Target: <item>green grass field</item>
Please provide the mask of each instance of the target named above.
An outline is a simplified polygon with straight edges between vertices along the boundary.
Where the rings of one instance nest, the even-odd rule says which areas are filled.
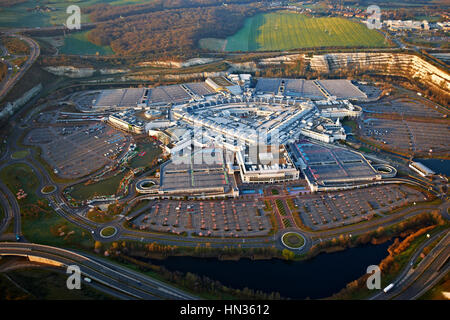
[[[85,185],[82,183],[75,185],[74,188],[70,194],[73,197],[78,200],[85,200],[91,198],[95,195],[102,196],[112,195],[116,193],[118,187],[120,182],[125,175],[125,171],[112,177],[90,185]]]
[[[301,48],[334,47],[387,47],[388,45],[383,35],[374,30],[370,30],[363,24],[342,18],[332,17],[324,17],[316,18],[294,13],[286,12],[277,12],[266,14],[260,14],[246,20],[244,27],[235,34],[225,40],[215,39],[202,39],[199,44],[204,48],[216,51],[257,51],[270,51],[287,50]]]
[[[18,201],[20,205],[26,204],[30,204],[36,202],[37,198],[35,192],[39,185],[38,179],[30,167],[25,164],[20,163],[16,164],[10,165],[4,168],[0,172],[0,179],[4,182],[11,192],[15,194],[22,188],[26,194],[27,192],[27,197]]]
[[[94,55],[98,53],[100,55],[110,55],[114,54],[113,50],[108,46],[99,46],[94,44],[88,40],[87,36],[89,31],[81,32],[74,33],[68,36],[64,40],[64,45],[60,49],[60,53],[64,54],[81,55]]]
[[[138,155],[132,159],[131,159],[129,163],[130,167],[135,168],[148,166],[155,158],[159,157],[161,153],[161,149],[156,145],[153,145],[153,143],[140,143],[139,142],[138,147],[136,151],[139,153],[144,152],[146,153],[142,156]]]

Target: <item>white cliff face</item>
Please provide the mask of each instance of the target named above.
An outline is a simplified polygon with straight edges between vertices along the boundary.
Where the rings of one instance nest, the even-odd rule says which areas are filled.
[[[122,81],[155,81],[159,80],[188,81],[205,78],[211,77],[226,76],[227,72],[200,72],[202,73],[197,73],[175,74],[153,75],[134,75],[126,76],[122,77]]]
[[[100,74],[105,75],[119,74],[124,73],[130,72],[130,70],[128,69],[99,69]]]
[[[181,66],[182,67],[189,67],[198,65],[202,65],[211,63],[216,62],[221,60],[222,59],[208,58],[193,58],[182,63]]]
[[[259,62],[260,65],[277,65],[283,63],[294,63],[295,61],[296,60],[304,56],[305,55],[297,54],[294,54],[290,55],[285,55],[276,57],[261,59]]]
[[[438,68],[430,63],[415,55],[408,54],[388,53],[334,53],[336,54],[316,55],[310,58],[306,57],[304,58],[310,62],[311,69],[320,72],[329,72],[344,68],[351,68],[358,67],[364,69],[375,69],[387,74],[407,76],[409,78],[416,78],[419,80],[438,87],[445,90],[450,91],[450,75],[446,72]]]
[[[110,75],[126,73],[131,71],[128,69],[108,69],[104,68],[104,69],[85,68],[79,68],[72,66],[51,66],[44,68],[46,71],[59,76],[64,76],[72,78],[82,78],[89,77],[93,76],[96,71],[97,71],[102,75]]]
[[[90,68],[78,68],[71,66],[51,66],[44,68],[44,69],[49,72],[56,75],[61,76],[66,76],[72,78],[79,78],[90,77],[94,74],[95,70],[96,69]]]
[[[0,120],[5,120],[9,118],[11,116],[30,100],[37,94],[42,90],[42,84],[40,83],[25,93],[19,98],[13,102],[9,102],[7,103],[5,108],[3,108],[0,112]]]
[[[182,62],[172,61],[149,61],[145,62],[142,62],[137,65],[140,67],[155,67],[174,68],[181,68],[182,66]]]
[[[143,67],[150,66],[156,67],[175,68],[185,68],[198,65],[202,65],[211,63],[222,60],[223,59],[209,58],[193,58],[183,62],[179,61],[152,61],[142,62],[137,65]]]

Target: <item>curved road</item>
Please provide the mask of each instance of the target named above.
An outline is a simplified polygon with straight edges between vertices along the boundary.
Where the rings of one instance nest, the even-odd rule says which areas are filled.
[[[193,300],[198,298],[163,282],[162,282],[96,257],[54,247],[29,243],[22,243],[0,242],[0,255],[9,256],[29,256],[52,260],[58,262],[63,269],[70,265],[75,265],[79,266],[83,276],[89,277],[94,283],[103,285],[109,288],[109,290],[117,291],[128,296],[133,299],[172,299]]]
[[[417,299],[427,291],[449,271],[450,267],[449,259],[450,255],[450,232],[446,230],[435,235],[423,243],[409,260],[407,265],[394,282],[394,287],[386,293],[380,292],[369,299],[374,300],[385,300],[389,299],[404,300],[410,300]],[[439,242],[414,269],[415,262],[425,247],[431,244],[441,236],[444,236]]]
[[[17,35],[13,33],[9,32],[4,32],[9,36],[18,38],[24,41],[29,45],[30,51],[29,58],[16,74],[11,77],[7,77],[6,81],[3,81],[0,90],[0,102],[12,88],[22,77],[28,70],[40,55],[40,48],[38,44],[32,39],[28,37],[21,35]]]

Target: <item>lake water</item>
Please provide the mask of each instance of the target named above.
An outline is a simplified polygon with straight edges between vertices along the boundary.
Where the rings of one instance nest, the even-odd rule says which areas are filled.
[[[229,287],[241,289],[245,287],[269,293],[273,291],[280,293],[282,297],[297,299],[311,298],[315,299],[328,297],[344,288],[346,284],[364,275],[369,265],[378,264],[388,255],[387,250],[392,241],[377,245],[366,245],[348,249],[344,251],[319,255],[315,258],[304,261],[298,261],[290,262],[278,259],[266,260],[258,260],[242,259],[238,261],[221,261],[215,258],[171,257],[164,260],[145,260],[156,265],[161,265],[172,271],[190,272],[216,280]]]

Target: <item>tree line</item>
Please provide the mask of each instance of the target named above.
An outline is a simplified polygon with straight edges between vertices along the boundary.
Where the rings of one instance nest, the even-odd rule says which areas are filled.
[[[0,7],[11,7],[28,1],[29,0],[0,0]]]
[[[111,5],[106,3],[102,3],[91,6],[84,10],[86,14],[89,14],[91,21],[99,22],[112,20],[118,18],[123,18],[134,15],[138,15],[152,12],[165,11],[169,9],[183,9],[209,7],[226,7],[233,4],[251,4],[255,2],[254,0],[155,0],[151,2],[142,4],[134,4],[118,6]],[[261,3],[265,2],[268,3],[272,0],[260,0]]]
[[[88,39],[95,44],[102,46],[109,45],[116,54],[133,56],[141,54],[157,58],[165,57],[169,58],[174,57],[185,58],[199,52],[197,45],[199,39],[209,37],[224,38],[237,32],[243,25],[246,18],[254,15],[263,10],[263,6],[257,2],[249,5],[232,4],[225,6],[204,6],[192,8],[169,9],[162,11],[155,11],[145,12],[145,10],[134,13],[134,5],[128,12],[125,7],[115,14],[117,8],[106,8],[106,13],[102,11],[91,11],[90,16],[93,21],[112,18],[108,22],[97,25],[88,35]]]
[[[348,235],[341,235],[330,240],[324,241],[314,245],[308,253],[308,257],[312,257],[322,252],[326,252],[333,251],[370,243],[373,244],[380,244],[391,239],[395,236],[406,237],[414,233],[419,229],[431,226],[442,226],[446,224],[446,222],[439,213],[434,211],[430,213],[423,213],[413,217],[387,228],[380,227],[373,231],[367,232],[361,235],[351,237]]]

